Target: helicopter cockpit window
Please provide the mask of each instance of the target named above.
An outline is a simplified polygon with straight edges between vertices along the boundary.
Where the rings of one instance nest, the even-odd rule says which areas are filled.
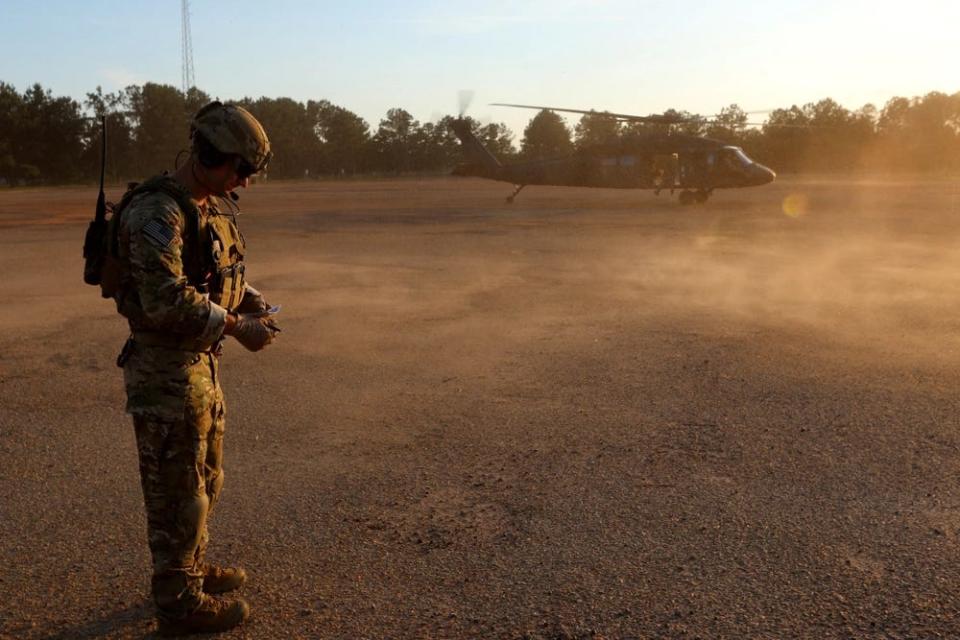
[[[721,157],[723,162],[732,168],[740,168],[748,166],[752,164],[750,160],[739,147],[724,147],[721,151]]]

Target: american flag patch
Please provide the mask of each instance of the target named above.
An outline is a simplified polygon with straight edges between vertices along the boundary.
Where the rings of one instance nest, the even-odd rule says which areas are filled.
[[[157,220],[150,220],[142,229],[143,234],[154,244],[162,248],[168,247],[174,239],[174,231],[170,228],[162,224]]]

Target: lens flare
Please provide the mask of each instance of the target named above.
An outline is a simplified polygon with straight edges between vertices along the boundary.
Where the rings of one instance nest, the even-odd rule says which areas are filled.
[[[798,218],[804,215],[808,212],[808,206],[809,202],[807,196],[800,194],[791,194],[785,197],[782,204],[782,210],[785,215],[794,218]]]

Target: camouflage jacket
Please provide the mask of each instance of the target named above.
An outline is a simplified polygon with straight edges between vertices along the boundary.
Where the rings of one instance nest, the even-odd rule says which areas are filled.
[[[236,309],[245,294],[243,257],[246,245],[231,216],[221,214],[214,201],[201,209],[183,190],[181,202],[192,203],[187,211],[170,194],[160,191],[151,191],[135,195],[122,211],[118,232],[118,256],[123,269],[120,290],[116,298],[118,311],[128,319],[132,333],[138,342],[194,351],[208,350],[222,335],[227,311]],[[167,185],[176,183],[168,179]]]
[[[121,271],[119,292],[115,297],[118,309],[128,320],[134,341],[124,365],[128,412],[168,420],[179,420],[193,413],[202,414],[215,402],[222,401],[218,371],[220,358],[211,350],[222,337],[227,311],[236,309],[247,294],[260,295],[245,284],[243,259],[245,243],[231,216],[222,214],[214,201],[201,210],[178,183],[166,179],[163,185],[178,188],[177,198],[163,191],[152,190],[134,195],[121,210],[117,233],[117,253]]]

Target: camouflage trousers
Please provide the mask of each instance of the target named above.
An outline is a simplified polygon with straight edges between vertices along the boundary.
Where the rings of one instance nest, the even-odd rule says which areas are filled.
[[[210,353],[192,354],[139,346],[125,367],[129,409],[133,416],[139,459],[140,475],[146,510],[149,545],[153,563],[152,594],[161,617],[178,618],[191,612],[200,605],[203,581],[202,569],[208,538],[207,524],[223,485],[222,455],[225,420],[225,407],[218,379],[218,358]],[[165,397],[166,410],[156,404],[136,402],[151,388]],[[177,368],[169,369],[171,362],[180,362]],[[179,405],[179,413],[169,410]],[[171,396],[180,400],[179,404],[172,401]]]

